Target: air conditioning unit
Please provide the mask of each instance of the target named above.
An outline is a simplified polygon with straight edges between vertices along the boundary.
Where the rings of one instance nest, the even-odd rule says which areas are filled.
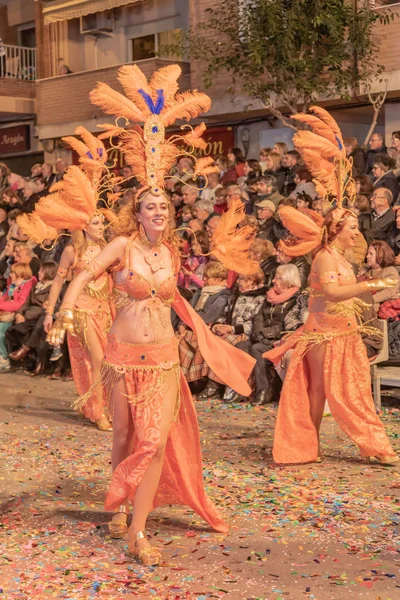
[[[112,11],[103,11],[105,12],[95,13],[80,17],[80,33],[85,35],[100,36],[112,36],[114,31],[115,23],[115,19]]]

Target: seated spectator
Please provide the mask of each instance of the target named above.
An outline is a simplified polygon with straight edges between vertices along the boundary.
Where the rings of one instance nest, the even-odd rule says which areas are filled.
[[[222,184],[221,179],[226,173],[229,168],[229,161],[227,157],[223,155],[219,155],[215,157],[215,165],[218,167],[219,171],[219,175],[221,186]]]
[[[251,258],[257,261],[264,274],[264,284],[268,290],[272,286],[272,282],[276,272],[277,264],[275,256],[275,248],[271,241],[257,237],[256,238],[251,247]]]
[[[393,171],[396,165],[395,160],[387,155],[377,154],[372,169],[374,179],[373,183],[374,189],[384,188],[389,189],[392,193],[394,203],[396,203],[399,194],[400,188],[397,178]]]
[[[215,204],[216,198],[216,192],[223,187],[220,182],[220,177],[219,173],[212,173],[207,176],[208,182],[206,187],[202,190],[201,195],[201,199],[204,200],[209,201],[213,204]]]
[[[221,215],[228,210],[227,202],[227,198],[228,190],[229,189],[221,187],[216,190],[215,197],[215,202],[213,208],[213,212],[217,214],[217,215]]]
[[[373,184],[370,177],[366,175],[361,175],[363,176],[358,176],[354,178],[355,183],[356,187],[356,192],[357,196],[363,196],[370,200],[374,189]]]
[[[296,203],[297,209],[310,209],[312,210],[313,199],[305,192],[300,192],[299,194],[298,192],[296,199]]]
[[[278,192],[276,179],[272,176],[264,175],[258,179],[258,194],[260,200],[271,200],[274,204],[276,208],[279,203],[284,197]]]
[[[185,235],[185,229],[188,225],[188,224],[193,218],[192,207],[189,205],[183,205],[182,209],[178,212],[180,213],[179,220],[177,217],[177,226],[179,222],[179,224],[177,233],[180,235]]]
[[[245,207],[245,213],[250,216],[253,212],[253,206],[249,198],[247,193],[238,185],[233,184],[227,187],[227,195],[226,197],[228,210],[232,204],[236,200],[240,200],[244,203]]]
[[[295,188],[288,197],[292,198],[297,201],[297,198],[299,194],[306,194],[311,197],[312,201],[316,198],[317,194],[316,190],[315,185],[314,183],[310,181],[311,182],[304,182],[297,184]]]
[[[2,208],[0,208],[0,254],[2,253],[6,245],[7,240],[8,226],[7,215],[6,211]]]
[[[366,267],[361,274],[362,278],[371,279],[378,279],[389,278],[397,281],[397,286],[374,292],[373,297],[374,307],[377,313],[379,310],[379,305],[387,300],[398,297],[399,291],[400,277],[395,265],[395,256],[393,251],[385,241],[379,240],[375,240],[369,246],[366,258]]]
[[[294,180],[295,173],[299,165],[300,158],[300,154],[295,150],[289,150],[284,156],[282,160],[282,165],[285,170],[285,180],[283,194],[286,196],[290,195],[296,187]]]
[[[181,270],[178,277],[178,283],[182,288],[194,291],[203,287],[204,283],[203,281],[204,269],[209,259],[206,255],[209,251],[209,239],[208,234],[204,231],[199,231],[191,242],[191,250],[189,255],[183,262],[181,266]]]
[[[2,200],[1,207],[3,208],[8,212],[14,209],[22,209],[23,203],[18,193],[10,188],[6,188],[3,192],[2,196]]]
[[[47,188],[48,190],[55,181],[56,176],[54,172],[53,171],[53,166],[49,163],[44,163],[42,166],[42,176],[45,181],[46,190]]]
[[[5,189],[9,187],[9,178],[11,174],[11,171],[8,166],[4,163],[0,162],[0,194],[2,194]]]
[[[396,161],[396,170],[400,169],[400,131],[394,131],[392,134],[391,142],[394,150],[393,155]]]
[[[5,248],[4,249],[0,256],[0,292],[4,291],[7,281],[10,276],[10,270],[14,260],[13,258],[15,241],[12,239],[7,239]]]
[[[38,258],[34,254],[31,248],[24,243],[18,241],[14,246],[14,264],[20,264],[29,265],[30,268],[35,278],[37,278],[40,266],[40,262]]]
[[[254,275],[250,276],[240,275],[237,280],[238,286],[238,292],[231,296],[223,314],[218,318],[211,328],[216,335],[220,336],[227,342],[236,346],[239,342],[250,338],[252,331],[252,320],[255,314],[259,311],[264,300],[266,289],[263,284],[264,280],[264,275],[260,268]],[[212,370],[206,364],[200,355],[195,357],[194,361],[197,366],[197,375],[198,379],[208,376],[208,382],[204,391],[198,395],[198,399],[213,398],[220,397],[221,393],[222,382]]]
[[[353,165],[353,169],[352,173],[353,177],[360,176],[364,175],[365,167],[365,156],[364,152],[362,148],[359,144],[357,138],[353,137],[348,137],[343,140],[346,151],[346,156],[352,159]]]
[[[200,199],[195,202],[192,206],[192,213],[194,218],[200,220],[202,223],[208,219],[213,212],[213,204],[211,201]]]
[[[276,188],[281,195],[282,191],[283,193],[286,175],[285,170],[282,165],[281,154],[274,152],[270,152],[266,159],[266,169],[263,174],[263,176],[271,176],[275,178],[276,182]]]
[[[272,150],[272,152],[277,153],[280,155],[281,159],[281,161],[288,151],[288,147],[286,143],[282,142],[276,142],[273,147]]]
[[[203,230],[203,222],[199,219],[194,218],[196,219],[192,219],[188,222],[188,226],[191,231],[196,233],[199,231]]]
[[[317,197],[316,199],[312,201],[312,207],[311,205],[312,210],[318,214],[322,216],[323,216],[323,201],[322,199]]]
[[[61,181],[66,171],[67,167],[68,166],[66,161],[60,158],[56,160],[55,165],[55,181]]]
[[[7,212],[7,218],[8,228],[7,239],[12,239],[17,240],[19,228],[16,218],[23,213],[20,209],[14,209]]]
[[[260,149],[260,153],[259,162],[261,169],[263,175],[264,172],[267,168],[266,164],[266,160],[268,156],[272,151],[272,148],[268,147],[264,147]]]
[[[373,191],[371,199],[371,206],[373,210],[371,218],[371,226],[368,231],[363,232],[367,241],[370,244],[374,239],[382,240],[387,239],[388,233],[392,225],[395,221],[395,213],[391,207],[393,200],[392,192],[390,190],[383,188],[379,188]]]
[[[276,255],[277,263],[281,265],[286,264],[292,264],[296,266],[298,270],[300,278],[300,289],[304,289],[307,287],[309,272],[310,274],[310,265],[304,256],[296,257],[292,257],[286,254],[278,241],[276,248]]]
[[[36,350],[42,341],[44,336],[43,322],[45,317],[45,306],[48,300],[50,289],[58,268],[56,262],[50,261],[42,264],[39,270],[39,281],[31,290],[28,299],[24,304],[16,313],[14,322],[6,333],[7,346],[10,359],[16,361],[20,361],[28,357],[29,354]],[[44,366],[41,362],[40,372],[42,372]],[[35,372],[40,369],[35,369],[33,374],[40,374]]]
[[[260,310],[253,316],[252,330],[249,340],[240,342],[237,347],[251,354],[257,361],[253,371],[254,383],[254,396],[250,402],[255,405],[264,405],[278,400],[281,388],[281,381],[272,364],[263,358],[263,353],[272,349],[281,338],[285,331],[285,320],[290,310],[294,308],[300,288],[300,278],[297,266],[290,264],[278,266],[273,282],[273,286],[267,293]],[[235,402],[246,400],[236,393],[231,400]]]
[[[259,226],[259,230],[257,234],[257,237],[263,240],[268,240],[274,244],[285,235],[285,229],[281,223],[276,217],[276,208],[274,202],[269,199],[259,199],[254,206]]]
[[[380,133],[373,133],[369,141],[369,149],[366,154],[365,161],[365,165],[364,174],[368,175],[372,174],[372,168],[374,164],[377,154],[387,154],[387,149],[384,142],[384,135]]]
[[[197,199],[198,201],[200,191],[198,187],[193,186],[189,185],[183,185],[181,191],[182,191],[183,203],[186,206],[193,206],[193,205]]]
[[[36,278],[32,276],[32,272],[27,264],[12,264],[10,271],[10,277],[8,281],[7,286],[0,298],[0,370],[8,369],[10,365],[8,358],[8,353],[5,342],[5,333],[14,321],[16,313],[23,305],[29,296],[31,289],[36,284]]]
[[[225,185],[228,183],[237,183],[239,177],[242,177],[244,174],[244,170],[245,158],[241,149],[236,147],[233,147],[228,150],[227,156],[229,163],[229,167],[221,178],[221,184]]]
[[[396,266],[400,266],[400,206],[394,206],[395,217],[395,221],[392,225],[388,232],[387,237],[387,241],[393,251],[395,255],[395,262]]]
[[[218,225],[220,221],[221,217],[220,215],[216,215],[211,217],[208,221],[206,225],[206,231],[209,237],[210,240],[212,236]]]

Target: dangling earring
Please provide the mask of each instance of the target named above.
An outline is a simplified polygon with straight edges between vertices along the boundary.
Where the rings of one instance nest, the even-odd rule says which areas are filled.
[[[142,239],[146,239],[147,241],[147,238],[145,230],[141,222],[139,220],[139,235]]]

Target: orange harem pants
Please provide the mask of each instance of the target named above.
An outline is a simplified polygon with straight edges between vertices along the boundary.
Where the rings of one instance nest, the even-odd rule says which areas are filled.
[[[161,505],[178,504],[189,506],[217,531],[227,532],[228,528],[204,489],[199,431],[194,404],[188,385],[180,369],[178,350],[178,340],[174,338],[167,342],[142,345],[119,342],[114,335],[109,335],[102,367],[102,382],[108,396],[110,416],[113,416],[113,393],[120,393],[122,384],[131,407],[131,413],[134,425],[134,435],[133,452],[114,471],[105,503],[106,510],[113,511],[127,499],[133,501],[137,489],[156,452],[160,435],[160,423],[163,407],[163,395],[171,376],[176,376],[179,381],[175,420],[170,430],[160,482],[153,503],[153,508]]]

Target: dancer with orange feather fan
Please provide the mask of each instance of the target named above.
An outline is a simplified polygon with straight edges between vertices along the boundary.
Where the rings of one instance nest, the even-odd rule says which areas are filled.
[[[370,370],[366,351],[360,333],[373,329],[361,324],[360,316],[365,305],[357,296],[369,289],[376,290],[392,285],[391,280],[373,280],[357,283],[351,266],[344,257],[345,251],[353,247],[359,234],[357,218],[346,205],[351,205],[355,190],[351,175],[352,166],[346,155],[340,130],[337,124],[324,109],[312,107],[313,115],[299,114],[292,117],[309,125],[313,131],[298,131],[293,140],[321,193],[337,205],[327,215],[323,224],[316,219],[290,207],[284,207],[278,212],[284,224],[297,240],[292,245],[281,242],[285,253],[292,257],[311,252],[315,253],[311,271],[311,291],[309,303],[309,315],[306,324],[285,340],[281,345],[263,356],[277,364],[287,350],[294,348],[281,393],[274,438],[273,456],[277,463],[302,463],[320,461],[319,431],[326,398],[332,414],[343,431],[357,444],[362,456],[373,457],[382,464],[391,465],[398,461],[375,409],[371,392]]]
[[[104,226],[104,217],[97,209],[100,188],[110,193],[115,180],[110,181],[104,177],[107,154],[103,143],[82,127],[78,127],[75,132],[82,137],[83,141],[71,136],[63,139],[79,154],[81,167],[73,166],[69,167],[63,179],[52,187],[51,194],[41,199],[31,215],[23,215],[18,218],[18,223],[22,231],[38,243],[57,239],[58,230],[67,229],[72,231],[72,244],[66,247],[61,257],[59,268],[51,288],[44,326],[48,333],[53,325],[54,308],[66,278],[69,273],[74,277],[92,260],[97,256],[105,245],[103,236]],[[98,379],[108,331],[111,325],[109,276],[103,273],[96,281],[89,283],[82,291],[75,304],[73,313],[74,329],[68,334],[68,344],[72,371],[76,387],[80,396],[88,392],[93,382]],[[101,431],[111,431],[112,427],[106,413],[105,398],[101,389],[96,389],[89,395],[88,400],[82,408],[84,415],[96,424]]]
[[[109,524],[111,536],[120,539],[128,531],[128,550],[146,565],[160,564],[161,555],[158,549],[151,546],[144,532],[148,515],[154,506],[174,503],[188,505],[220,532],[227,532],[227,526],[204,491],[198,426],[193,401],[187,383],[180,370],[177,339],[174,335],[170,317],[171,308],[196,332],[206,360],[223,381],[244,395],[251,393],[247,381],[254,363],[251,357],[217,339],[191,307],[177,292],[176,280],[180,266],[177,237],[174,231],[172,206],[163,189],[172,164],[183,153],[178,141],[193,147],[204,147],[201,135],[205,128],[203,124],[183,135],[165,139],[165,128],[176,120],[194,118],[210,107],[210,99],[204,94],[196,92],[179,93],[177,81],[181,71],[177,64],[166,67],[155,73],[149,83],[136,65],[120,68],[119,77],[127,98],[101,82],[91,94],[92,101],[106,111],[118,117],[115,124],[104,124],[102,137],[118,137],[117,144],[142,186],[132,206],[124,206],[114,227],[120,232],[70,285],[50,338],[58,344],[72,324],[72,309],[83,287],[109,269],[113,271],[116,317],[110,331],[102,365],[101,382],[107,393],[114,431],[112,457],[113,476],[105,504],[107,510],[117,510]],[[255,268],[248,258],[251,241],[246,230],[236,230],[236,218],[227,223],[227,236],[219,235],[214,248],[221,261],[229,257],[237,270]],[[205,175],[215,169],[208,160],[197,161],[194,173]],[[133,510],[131,526],[127,529],[127,514],[130,503]],[[240,246],[241,251],[230,257],[232,246]]]

